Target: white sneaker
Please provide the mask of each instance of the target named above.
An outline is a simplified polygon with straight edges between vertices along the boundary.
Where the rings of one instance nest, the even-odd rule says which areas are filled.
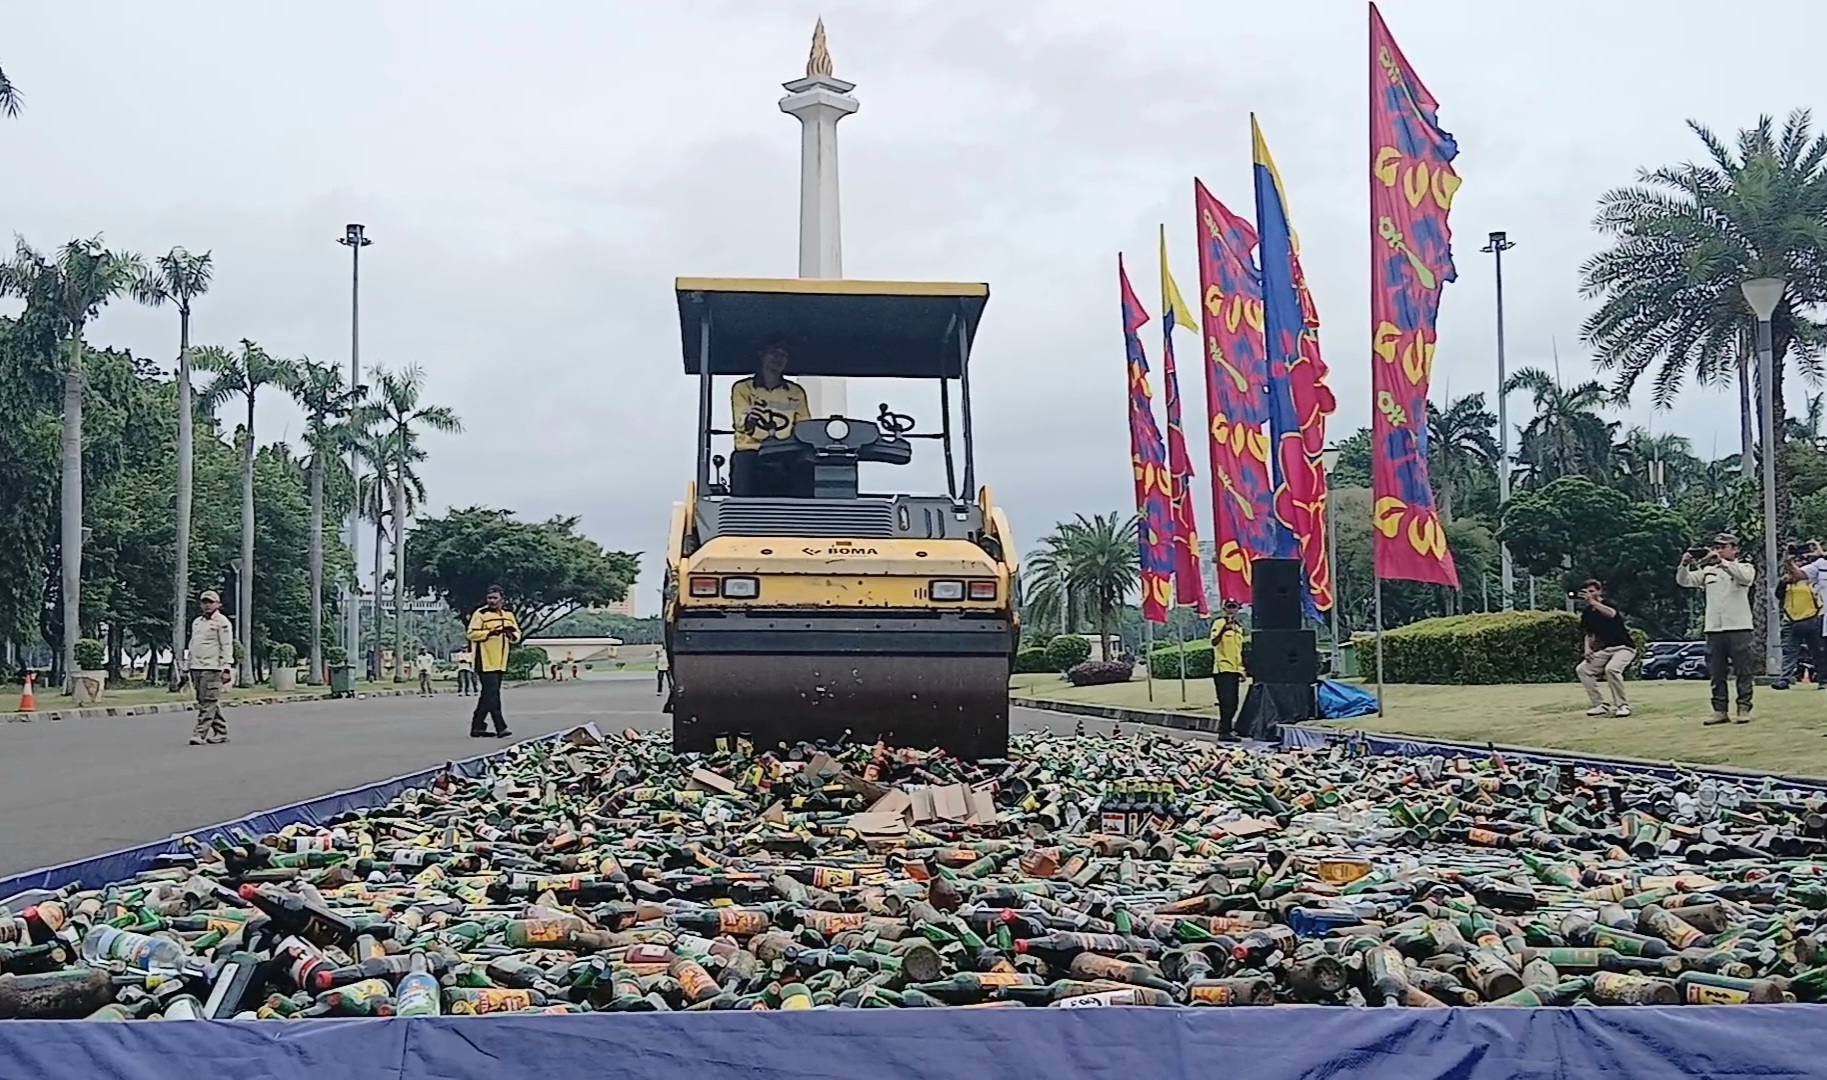
[[[1597,704],[1588,709],[1585,714],[1590,717],[1612,716],[1612,710],[1609,705],[1601,704]]]
[[[1614,716],[1620,718],[1628,717],[1632,715],[1632,708],[1627,703],[1616,707],[1613,713]]]

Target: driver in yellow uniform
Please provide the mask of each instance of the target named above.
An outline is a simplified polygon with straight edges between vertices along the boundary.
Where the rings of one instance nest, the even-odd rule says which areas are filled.
[[[804,388],[783,377],[789,358],[784,336],[774,335],[767,338],[760,353],[757,375],[736,382],[731,389],[731,413],[735,445],[731,459],[731,493],[737,496],[786,497],[795,495],[796,462],[761,462],[759,449],[768,438],[791,439],[794,425],[811,417]],[[785,426],[770,427],[769,413],[787,418]]]

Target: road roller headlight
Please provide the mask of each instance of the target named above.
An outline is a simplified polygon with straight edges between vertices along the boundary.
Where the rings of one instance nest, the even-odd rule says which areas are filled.
[[[753,599],[757,597],[759,586],[758,579],[751,577],[725,577],[722,582],[722,596],[731,599]]]
[[[850,426],[844,419],[833,419],[828,422],[825,428],[825,432],[828,438],[834,441],[841,441],[847,438],[850,431]]]
[[[962,601],[965,594],[964,583],[958,580],[936,580],[929,583],[929,597],[935,601]]]
[[[973,580],[968,583],[968,591],[969,599],[975,601],[992,601],[997,599],[997,582],[993,580]]]
[[[695,576],[690,579],[689,590],[690,595],[694,597],[717,597],[719,590],[719,579],[713,576]]]

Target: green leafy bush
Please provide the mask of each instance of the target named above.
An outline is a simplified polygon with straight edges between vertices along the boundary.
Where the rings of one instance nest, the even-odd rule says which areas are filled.
[[[1185,673],[1188,678],[1210,678],[1213,673],[1213,651],[1209,640],[1203,641],[1189,641],[1184,644]],[[1181,649],[1171,644],[1158,647],[1149,655],[1149,664],[1152,676],[1157,679],[1178,679],[1181,674]],[[1248,645],[1246,640],[1245,649],[1247,659]]]
[[[1564,612],[1514,612],[1461,615],[1425,620],[1384,633],[1385,678],[1392,682],[1444,684],[1477,684],[1575,682],[1574,668],[1582,658],[1582,636],[1577,615]],[[1640,656],[1646,638],[1642,631],[1631,631]]]
[[[338,668],[346,666],[348,661],[348,654],[345,647],[334,645],[324,647],[324,657],[326,665],[331,668]]]
[[[1052,639],[1045,648],[1045,654],[1049,662],[1051,671],[1064,672],[1088,660],[1091,652],[1090,642],[1086,638],[1075,635],[1061,635]]]
[[[299,651],[291,643],[281,642],[273,645],[271,649],[271,661],[275,667],[283,667],[296,665]]]
[[[74,644],[74,662],[78,671],[101,671],[106,665],[107,651],[105,646],[101,641],[90,638],[80,638]]]
[[[1046,648],[1022,648],[1016,655],[1013,666],[1013,674],[1038,674],[1057,673],[1059,669],[1050,662]]]
[[[1087,661],[1071,668],[1066,674],[1067,679],[1075,686],[1105,685],[1130,681],[1133,673],[1133,665],[1119,662],[1105,661]]]
[[[506,679],[516,681],[530,679],[535,667],[548,662],[548,655],[541,646],[513,646],[510,650],[504,675]]]

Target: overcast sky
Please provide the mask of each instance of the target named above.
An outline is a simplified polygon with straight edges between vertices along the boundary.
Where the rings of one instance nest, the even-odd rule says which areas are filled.
[[[792,276],[797,270],[798,121],[777,111],[782,82],[802,75],[813,18],[824,15],[837,76],[855,82],[862,110],[840,124],[845,272],[852,277],[989,281],[993,293],[975,354],[979,472],[1008,507],[1023,547],[1063,515],[1123,508],[1131,501],[1114,254],[1126,251],[1139,295],[1155,305],[1155,224],[1165,221],[1182,290],[1196,296],[1190,181],[1196,174],[1237,211],[1250,214],[1248,113],[1257,111],[1287,187],[1339,397],[1338,434],[1367,422],[1366,13],[1359,0],[1263,4],[1168,3],[610,2],[265,4],[59,0],[9,10],[0,65],[25,94],[25,113],[0,125],[8,166],[0,177],[0,225],[45,248],[90,233],[151,255],[176,245],[215,252],[216,286],[196,307],[195,340],[228,344],[246,335],[276,352],[348,363],[349,256],[335,241],[347,221],[365,222],[374,241],[363,258],[363,363],[423,365],[430,399],[455,407],[469,432],[428,438],[431,506],[499,505],[532,517],[574,512],[603,544],[645,552],[640,610],[652,613],[668,510],[691,472],[694,388],[680,373],[674,275]],[[1597,196],[1647,167],[1698,156],[1686,117],[1725,132],[1812,101],[1826,16],[1813,3],[1764,0],[1727,9],[1693,0],[1504,3],[1387,0],[1382,11],[1461,145],[1454,226],[1460,278],[1443,299],[1435,394],[1495,390],[1494,301],[1486,232],[1505,228],[1518,246],[1506,259],[1510,365],[1549,364],[1556,343],[1564,379],[1586,377],[1576,268],[1598,245],[1589,223]],[[92,324],[91,340],[173,362],[177,315],[120,304]],[[1653,425],[1689,435],[1702,455],[1735,449],[1734,398],[1692,389]],[[1204,424],[1197,345],[1181,337],[1189,432]],[[263,438],[297,437],[298,415],[278,403],[260,415]],[[1143,333],[1158,374],[1159,323]],[[874,390],[855,388],[852,405],[873,412]],[[1206,510],[1203,441],[1194,446]]]

